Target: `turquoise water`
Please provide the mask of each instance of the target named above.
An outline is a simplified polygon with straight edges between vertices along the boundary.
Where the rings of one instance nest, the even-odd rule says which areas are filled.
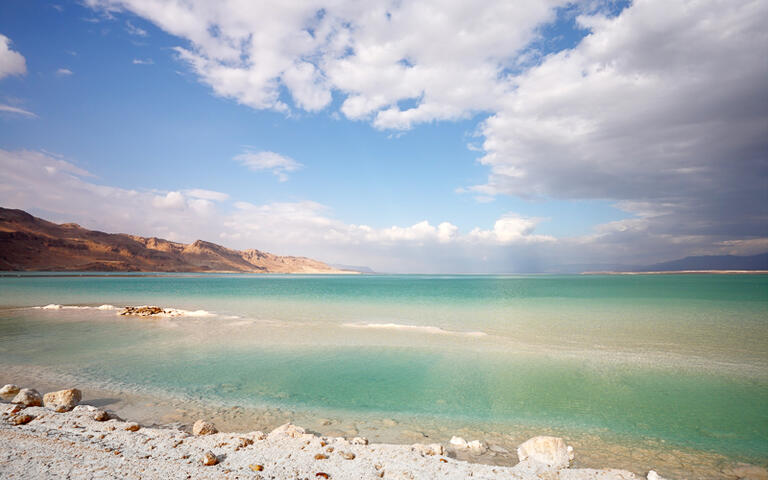
[[[660,440],[679,447],[718,452],[761,461],[768,459],[768,275],[530,276],[342,276],[163,275],[158,277],[32,276],[0,278],[0,364],[37,366],[95,379],[229,404],[386,415],[442,419],[474,425],[516,425],[592,433],[612,438]],[[114,310],[29,308],[49,304],[78,306],[158,304],[205,314],[158,319],[120,318]]]

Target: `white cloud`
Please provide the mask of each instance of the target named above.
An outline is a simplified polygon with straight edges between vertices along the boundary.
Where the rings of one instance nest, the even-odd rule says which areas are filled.
[[[492,230],[483,230],[476,228],[470,232],[470,237],[479,241],[490,241],[502,244],[547,242],[555,242],[555,237],[544,235],[535,235],[533,232],[539,220],[530,218],[525,218],[512,214],[508,214],[497,220]]]
[[[129,34],[137,36],[144,37],[148,36],[148,35],[147,31],[137,26],[133,25],[130,21],[126,21],[125,23],[126,27],[126,30]]]
[[[37,115],[27,110],[21,108],[15,107],[8,105],[0,104],[0,113],[4,112],[7,113],[22,115],[23,116],[35,118]]]
[[[154,61],[150,58],[146,58],[148,59],[133,59],[132,63],[135,65],[150,65],[154,64]]]
[[[7,37],[1,34],[0,35],[0,79],[12,75],[22,75],[26,73],[26,65],[25,58],[19,53],[10,49],[11,40]]]
[[[304,166],[291,158],[271,151],[263,151],[261,152],[246,152],[236,156],[234,159],[250,169],[254,171],[269,171],[278,177],[279,181],[284,182],[288,179],[288,173],[296,171]]]
[[[406,129],[417,123],[465,117],[476,111],[492,109],[504,87],[499,78],[505,68],[515,65],[514,59],[536,35],[539,25],[554,18],[555,8],[567,0],[500,0],[470,4],[457,0],[434,0],[419,2],[370,1],[363,4],[352,0],[328,1],[312,0],[299,5],[292,3],[264,3],[257,5],[233,1],[149,2],[145,0],[86,0],[87,5],[106,11],[127,10],[152,22],[164,30],[190,43],[177,48],[178,54],[216,94],[255,108],[287,111],[289,107],[280,95],[280,88],[285,86],[297,108],[315,111],[330,105],[332,89],[347,96],[340,110],[350,118],[372,118],[378,128]],[[415,104],[403,109],[398,103],[406,99]]]
[[[492,230],[475,229],[463,234],[458,227],[447,221],[434,225],[425,220],[409,226],[380,228],[346,223],[333,217],[328,207],[313,201],[271,203],[259,205],[241,201],[233,201],[234,209],[223,210],[218,203],[228,199],[225,193],[202,189],[176,190],[161,192],[120,188],[93,183],[91,174],[71,163],[44,153],[29,151],[6,151],[0,149],[0,170],[7,173],[0,178],[0,206],[29,210],[52,221],[75,221],[87,227],[112,232],[123,232],[189,242],[201,237],[235,248],[257,248],[284,254],[305,255],[333,261],[351,260],[369,263],[382,270],[423,271],[456,271],[456,261],[473,263],[479,250],[498,253],[513,247],[525,248],[552,243],[550,237],[535,235],[534,228],[537,220],[506,216],[496,222]],[[434,265],[435,257],[438,253],[449,259],[446,264]],[[511,218],[516,226],[508,226]]]
[[[186,195],[195,198],[220,202],[227,200],[229,197],[229,195],[225,193],[210,190],[200,189],[189,189],[182,192]]]
[[[55,71],[56,75],[61,76],[69,76],[73,75],[73,73],[70,69],[64,68],[60,68]]]

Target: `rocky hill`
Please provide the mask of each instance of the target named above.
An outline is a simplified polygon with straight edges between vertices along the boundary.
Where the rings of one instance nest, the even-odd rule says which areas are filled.
[[[188,244],[174,242],[154,237],[147,238],[125,234],[113,234],[90,230],[73,223],[57,224],[35,217],[24,211],[0,208],[0,271],[122,271],[159,272],[241,272],[264,273],[353,273],[334,268],[322,262],[304,257],[280,256],[253,249],[239,251],[201,240]]]

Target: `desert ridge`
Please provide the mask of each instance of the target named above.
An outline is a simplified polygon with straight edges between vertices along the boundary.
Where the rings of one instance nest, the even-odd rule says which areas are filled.
[[[359,272],[338,269],[320,261],[304,257],[282,256],[254,249],[235,250],[213,243],[201,240],[186,244],[153,237],[106,233],[87,229],[73,223],[56,224],[33,216],[21,210],[0,208],[0,270],[11,271],[73,271],[134,272],[229,272],[252,273],[315,274],[353,274]]]

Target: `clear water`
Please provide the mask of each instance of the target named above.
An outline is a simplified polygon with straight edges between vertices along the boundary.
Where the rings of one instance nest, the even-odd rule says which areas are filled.
[[[86,378],[221,403],[292,409],[435,419],[470,425],[513,425],[593,434],[630,441],[641,438],[705,452],[717,452],[759,462],[768,461],[768,275],[528,276],[261,276],[250,275],[68,276],[0,277],[0,364],[42,367]],[[116,316],[116,312],[91,309],[44,310],[28,308],[52,303],[81,306],[150,304],[211,312],[212,316],[141,319]]]

